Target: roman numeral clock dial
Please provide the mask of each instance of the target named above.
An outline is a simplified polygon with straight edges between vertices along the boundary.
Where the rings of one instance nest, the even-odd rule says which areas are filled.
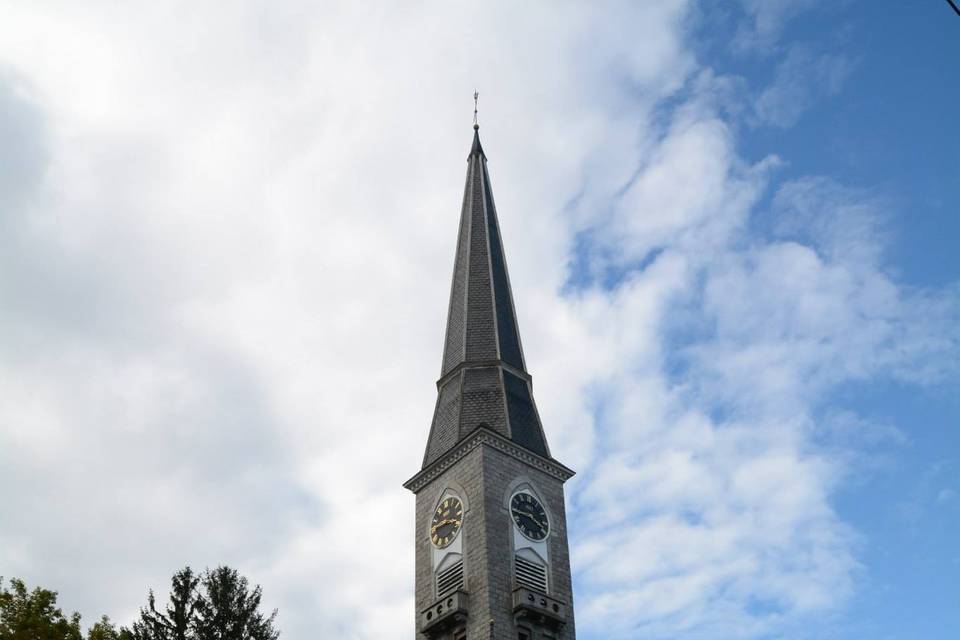
[[[461,501],[455,497],[450,497],[445,499],[438,505],[431,523],[430,534],[432,543],[438,548],[443,548],[449,545],[456,537],[462,525],[463,509]]]
[[[511,514],[515,524],[521,533],[529,539],[538,542],[544,540],[549,532],[549,523],[544,508],[536,498],[527,493],[518,493],[511,499]]]

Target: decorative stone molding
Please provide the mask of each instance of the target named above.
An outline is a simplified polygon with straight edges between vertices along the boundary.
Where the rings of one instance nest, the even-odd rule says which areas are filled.
[[[567,621],[567,603],[533,590],[521,587],[513,591],[512,598],[513,608],[517,621],[522,623],[528,621],[536,625],[558,630],[563,628]]]
[[[462,590],[458,590],[445,596],[420,613],[420,632],[431,638],[438,638],[456,627],[462,627],[467,621],[469,605],[468,594]]]
[[[482,425],[476,429],[458,444],[407,481],[403,486],[414,493],[416,493],[480,445],[489,446],[525,463],[563,482],[572,477],[576,473],[555,460],[540,456],[516,444],[510,440]]]

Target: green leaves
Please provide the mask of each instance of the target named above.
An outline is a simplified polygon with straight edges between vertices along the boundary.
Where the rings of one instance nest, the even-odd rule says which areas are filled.
[[[10,590],[4,587],[2,579],[0,579],[0,640],[83,640],[80,628],[80,615],[74,612],[68,619],[56,605],[57,593],[37,587],[30,593],[24,582],[15,578],[10,580]]]
[[[88,632],[87,640],[133,640],[130,631],[122,628],[118,630],[105,614],[101,619],[90,628]]]
[[[67,617],[56,605],[58,593],[37,587],[30,592],[23,581],[11,578],[9,590],[0,576],[0,640],[278,640],[279,632],[274,626],[276,610],[266,617],[260,610],[262,591],[258,584],[251,589],[246,578],[230,567],[221,566],[197,576],[188,566],[173,574],[168,603],[159,609],[153,591],[149,591],[147,606],[140,609],[140,616],[129,629],[116,627],[107,616],[103,616],[83,635],[78,612]]]

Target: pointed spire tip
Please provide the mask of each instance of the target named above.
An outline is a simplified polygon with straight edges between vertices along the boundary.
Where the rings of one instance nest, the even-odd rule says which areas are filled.
[[[485,155],[480,142],[479,135],[479,125],[474,125],[474,133],[473,142],[470,154],[470,156],[479,155],[485,158]]]

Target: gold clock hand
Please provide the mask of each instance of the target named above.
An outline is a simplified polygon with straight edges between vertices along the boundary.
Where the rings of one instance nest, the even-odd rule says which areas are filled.
[[[457,524],[457,520],[446,519],[448,520],[443,520],[439,522],[431,527],[431,533],[435,533],[436,530],[441,527],[448,524]]]

